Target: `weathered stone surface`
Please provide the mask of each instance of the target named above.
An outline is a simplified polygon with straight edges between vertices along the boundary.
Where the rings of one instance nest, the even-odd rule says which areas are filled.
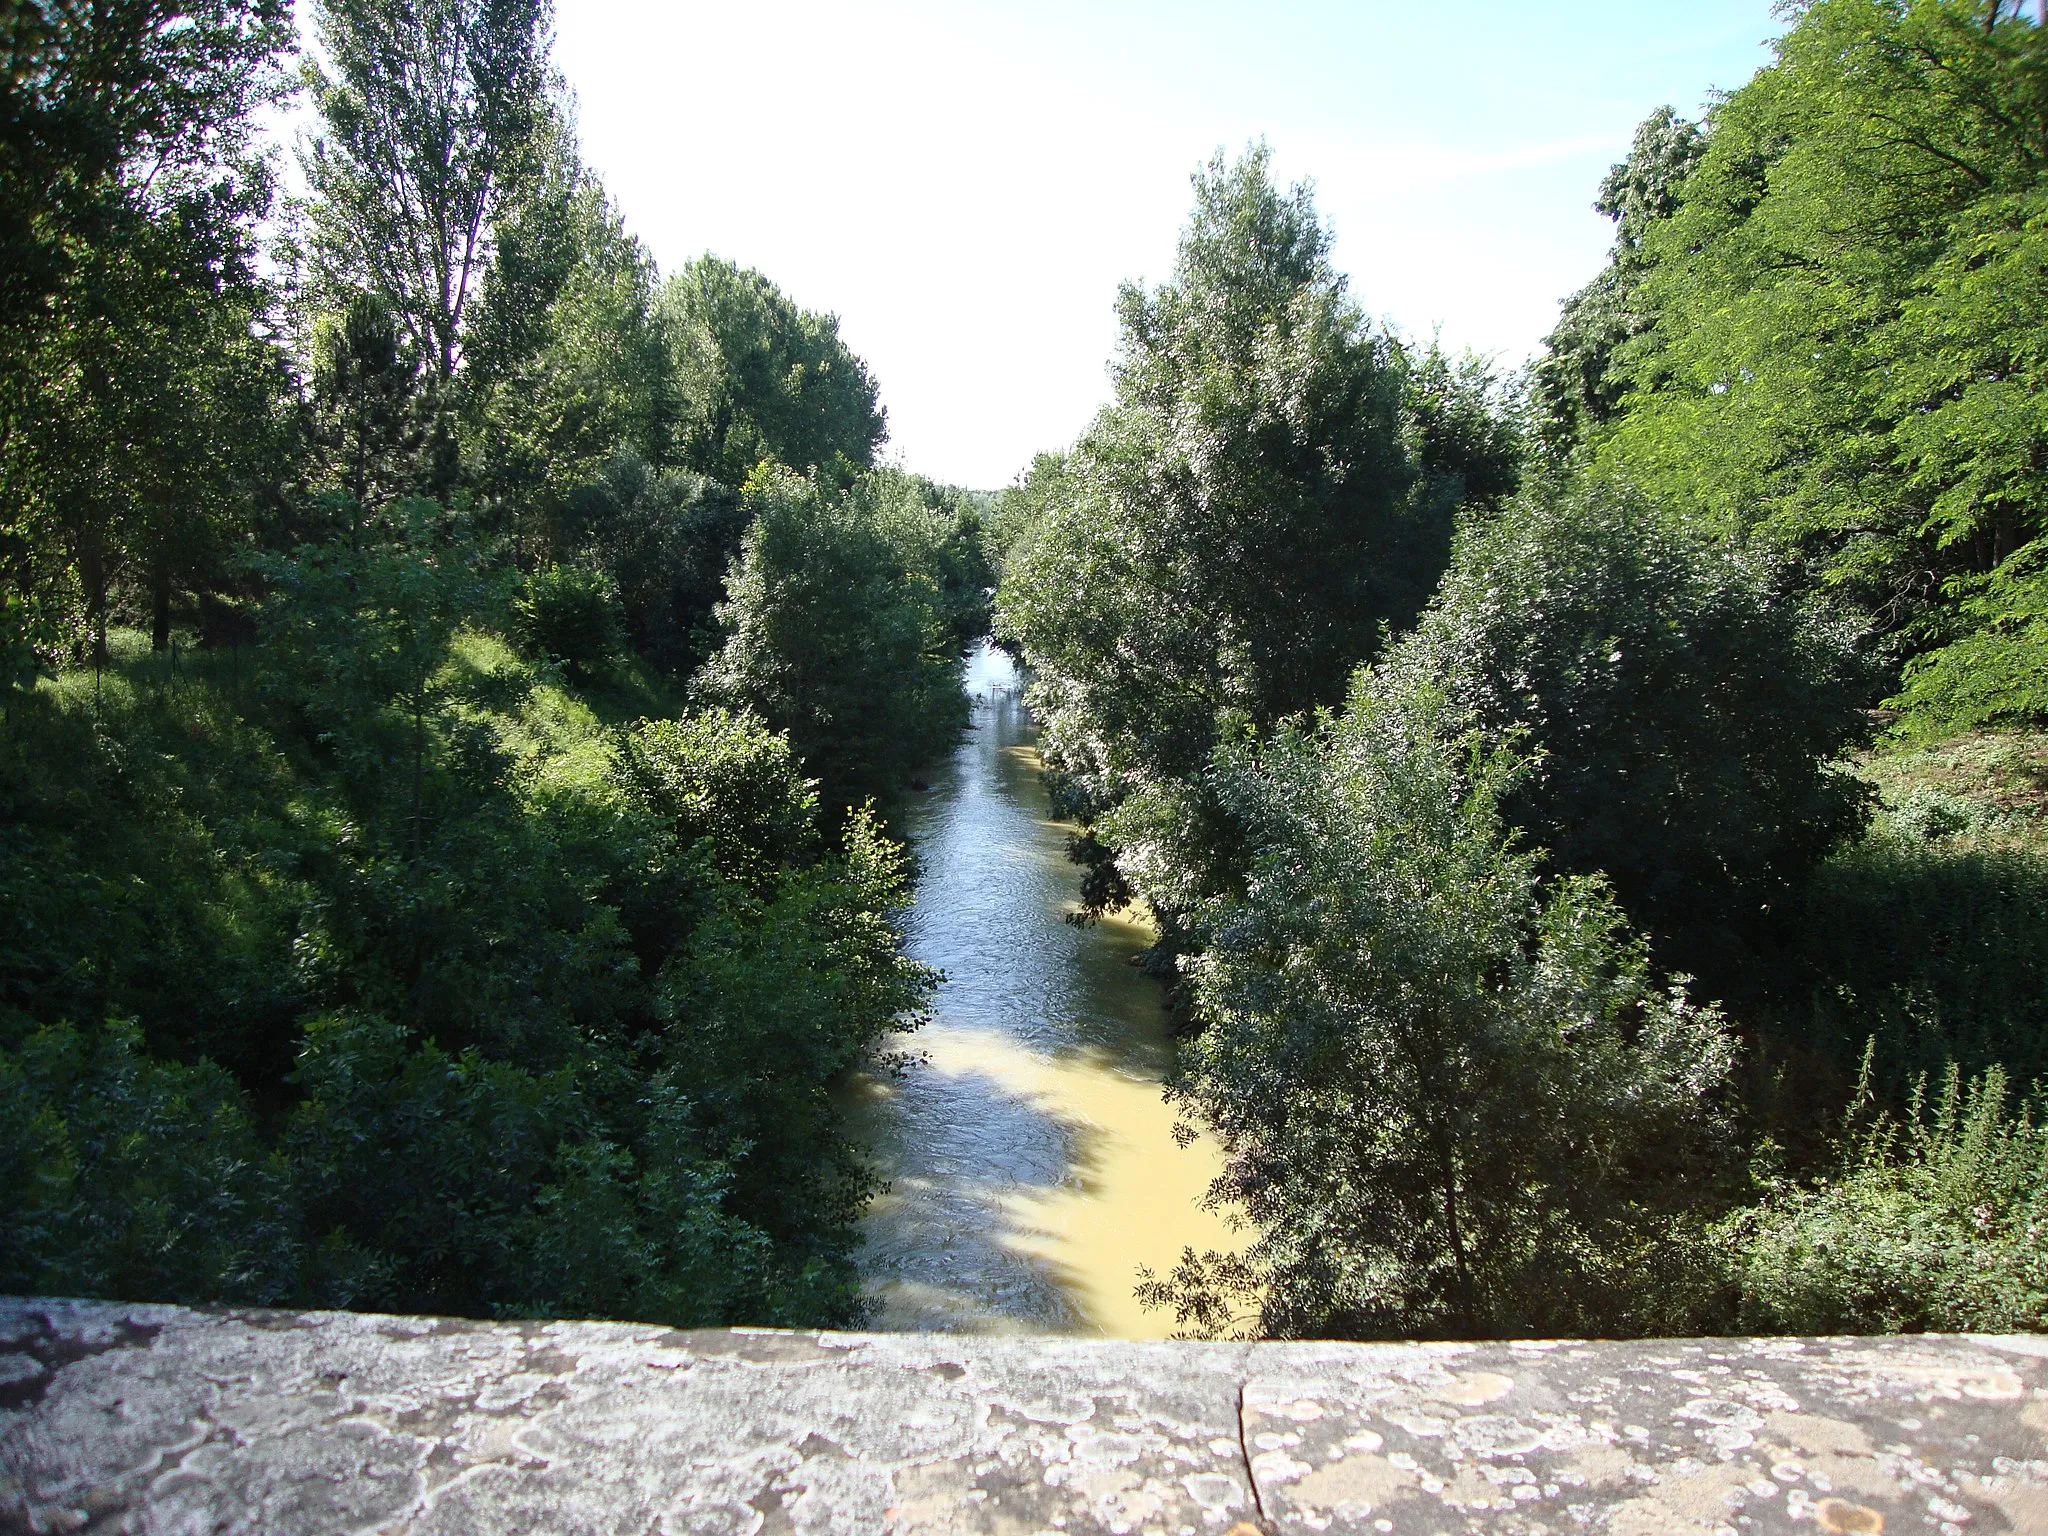
[[[289,1314],[0,1300],[0,1531],[253,1534],[368,1532],[661,1536],[770,1532],[1147,1532],[1207,1536],[1279,1532],[1519,1533],[2048,1532],[2048,1339],[1955,1337],[1469,1345],[1165,1344],[944,1336],[675,1331],[616,1323],[500,1324],[348,1314]]]

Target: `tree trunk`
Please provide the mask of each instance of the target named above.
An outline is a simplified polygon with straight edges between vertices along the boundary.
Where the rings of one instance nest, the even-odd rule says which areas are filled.
[[[92,636],[91,662],[95,670],[104,670],[109,663],[106,606],[109,577],[103,553],[96,543],[88,541],[80,551],[79,564],[80,574]]]
[[[1479,1337],[1479,1313],[1477,1291],[1466,1247],[1458,1200],[1459,1177],[1454,1149],[1443,1127],[1437,1126],[1432,1137],[1437,1154],[1446,1238],[1453,1259],[1458,1297],[1457,1305],[1467,1337]]]
[[[1992,559],[1993,570],[2003,565],[2019,545],[2017,516],[2009,503],[2002,503],[1994,520]]]
[[[168,650],[170,641],[172,587],[167,562],[160,558],[153,565],[151,580],[152,617],[151,648],[155,654]]]
[[[411,858],[417,860],[421,850],[422,836],[424,741],[424,683],[413,699],[413,748],[410,831],[409,836]]]

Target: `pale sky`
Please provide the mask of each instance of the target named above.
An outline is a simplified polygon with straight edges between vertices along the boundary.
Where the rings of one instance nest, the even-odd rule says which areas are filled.
[[[1734,89],[1768,58],[1771,0],[1469,0],[1459,6],[1385,0],[1035,0],[1031,3],[833,0],[558,0],[556,60],[579,100],[582,151],[666,272],[707,250],[762,270],[800,304],[840,315],[843,336],[874,370],[890,415],[892,459],[939,479],[988,489],[1009,482],[1038,450],[1069,445],[1107,396],[1118,281],[1165,279],[1191,198],[1188,175],[1215,150],[1268,139],[1282,179],[1311,178],[1357,300],[1413,337],[1431,333],[1519,366],[1553,322],[1558,301],[1598,270],[1612,230],[1588,205],[1646,113],[1664,103],[1696,116],[1713,89]]]

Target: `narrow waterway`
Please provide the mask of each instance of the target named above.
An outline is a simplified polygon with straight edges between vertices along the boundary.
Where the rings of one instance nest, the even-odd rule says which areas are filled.
[[[909,818],[922,872],[907,931],[912,954],[945,972],[934,1023],[909,1041],[926,1058],[899,1081],[865,1079],[854,1091],[854,1123],[892,1185],[868,1215],[863,1260],[875,1328],[1057,1332],[1148,1338],[1171,1331],[1171,1315],[1140,1309],[1132,1293],[1142,1265],[1164,1273],[1190,1244],[1199,1250],[1233,1247],[1237,1237],[1199,1202],[1218,1166],[1212,1144],[1177,1145],[1160,1085],[1171,1058],[1158,986],[1129,962],[1150,940],[1141,926],[1111,919],[1084,929],[1067,923],[1078,873],[1063,855],[1068,828],[1051,820],[1017,672],[1004,654],[985,644],[966,661],[964,682],[973,700],[973,730]]]

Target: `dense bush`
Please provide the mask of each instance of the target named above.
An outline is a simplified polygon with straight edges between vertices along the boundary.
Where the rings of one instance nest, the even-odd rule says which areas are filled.
[[[1792,910],[1783,996],[1766,1014],[1773,1033],[1821,1053],[1846,1083],[1867,1043],[1875,1041],[1877,1087],[1895,1099],[1917,1075],[1938,1074],[1951,1062],[1974,1074],[2000,1063],[2022,1083],[2048,1075],[2048,863],[2040,847],[1969,826],[1970,803],[1923,793],[1882,818],[1876,832],[1822,865]]]
[[[617,653],[622,639],[617,587],[608,575],[600,571],[570,565],[551,565],[537,570],[525,580],[524,590],[513,606],[515,630],[528,654],[562,663],[574,679],[586,680],[602,675]]]
[[[789,866],[814,861],[818,850],[816,782],[803,778],[787,738],[767,731],[757,719],[716,708],[674,719],[647,721],[618,737],[614,774],[639,801],[671,824],[679,841],[702,848],[721,876],[753,888]]]
[[[984,520],[985,497],[898,470],[883,470],[856,483],[855,496],[871,513],[898,549],[908,569],[926,574],[936,585],[943,617],[956,649],[963,652],[990,630],[995,577]]]
[[[1257,1332],[1287,1336],[1469,1336],[1653,1331],[1666,1321],[1667,1287],[1657,1273],[1666,1239],[1708,1206],[1718,1165],[1716,1095],[1730,1071],[1734,1045],[1718,1014],[1658,978],[1598,879],[1539,880],[1539,856],[1518,848],[1499,811],[1525,764],[1469,732],[1455,706],[1413,672],[1363,673],[1339,717],[1220,750],[1209,778],[1250,851],[1242,894],[1204,899],[1190,914],[1201,953],[1183,962],[1203,1028],[1185,1045],[1174,1091],[1218,1136],[1228,1162],[1214,1193],[1242,1207],[1258,1235],[1241,1260],[1188,1258],[1149,1294],[1205,1330],[1227,1324],[1232,1306],[1255,1305]]]
[[[855,802],[897,782],[958,720],[957,649],[984,620],[987,579],[974,498],[895,474],[864,481],[886,428],[874,381],[828,317],[800,309],[763,277],[706,257],[666,284],[580,156],[548,50],[548,5],[466,1],[431,11],[316,0],[301,61],[283,0],[224,0],[195,22],[174,8],[13,7],[0,266],[0,1275],[0,1287],[152,1299],[328,1304],[481,1314],[612,1313],[678,1322],[831,1323],[857,1314],[853,1224],[870,1186],[826,1097],[826,1083],[919,1016],[934,978],[906,960],[888,914],[907,899],[901,854]],[[728,640],[716,610],[757,509],[732,488],[772,461],[809,469],[844,498],[823,541],[776,546],[769,514],[749,570],[777,590],[771,623],[740,580],[731,611],[747,682],[805,732],[836,797],[829,820],[784,737],[746,713],[680,714],[689,676]],[[302,233],[260,260],[274,185],[256,119],[296,78],[315,112]],[[852,688],[776,689],[837,646]]]
[[[1936,1331],[2048,1331],[2048,1142],[2036,1100],[2010,1108],[2007,1075],[1995,1067],[1967,1081],[1951,1066],[1930,1101],[1923,1077],[1904,1116],[1895,1118],[1859,1101],[1864,1120],[1844,1143],[1838,1175],[1810,1189],[1787,1188],[1725,1222],[1716,1238],[1733,1257],[1731,1268],[1740,1293],[1740,1324],[1746,1331],[1808,1334]]]
[[[854,1316],[853,1222],[868,1187],[825,1097],[828,1080],[919,1012],[931,978],[904,958],[887,916],[905,897],[900,854],[863,818],[830,838],[784,739],[725,713],[608,728],[590,706],[662,715],[659,695],[586,696],[522,662],[481,623],[491,589],[457,532],[417,521],[414,543],[379,549],[324,548],[271,564],[274,593],[258,656],[165,666],[127,660],[100,681],[75,673],[16,701],[0,769],[8,857],[0,867],[0,1104],[9,1189],[6,1284],[18,1289],[512,1314],[600,1313],[689,1321],[818,1322]]]
[[[1787,901],[1825,855],[1864,824],[1868,791],[1838,761],[1866,727],[1860,710],[1871,684],[1849,631],[1802,598],[1793,572],[1758,551],[1714,543],[1682,529],[1644,501],[1608,487],[1565,489],[1545,483],[1463,532],[1451,569],[1423,621],[1387,661],[1390,669],[1442,682],[1495,738],[1516,737],[1538,760],[1506,799],[1505,814],[1564,871],[1606,874],[1631,918],[1667,944],[1671,957],[1725,985],[1729,968],[1716,929],[1755,932],[1760,914]]]
[[[228,1297],[251,1302],[280,1302],[298,1292],[301,1232],[293,1200],[289,1162],[264,1145],[238,1084],[210,1061],[188,1065],[150,1060],[134,1025],[116,1023],[86,1033],[66,1025],[43,1026],[0,1049],[0,1184],[8,1193],[0,1212],[0,1286],[10,1293],[121,1297]]]
[[[568,496],[564,538],[583,560],[606,573],[617,586],[626,638],[638,654],[676,676],[687,676],[716,650],[720,639],[715,614],[728,566],[738,553],[750,515],[737,492],[687,472],[654,470],[638,453],[622,449]]]
[[[745,496],[753,518],[719,613],[726,632],[724,646],[692,683],[703,701],[752,711],[789,738],[806,770],[817,777],[829,802],[842,809],[872,798],[886,805],[901,797],[916,769],[951,743],[966,720],[966,702],[958,681],[959,648],[949,606],[939,582],[861,501],[781,470],[750,479]]]

